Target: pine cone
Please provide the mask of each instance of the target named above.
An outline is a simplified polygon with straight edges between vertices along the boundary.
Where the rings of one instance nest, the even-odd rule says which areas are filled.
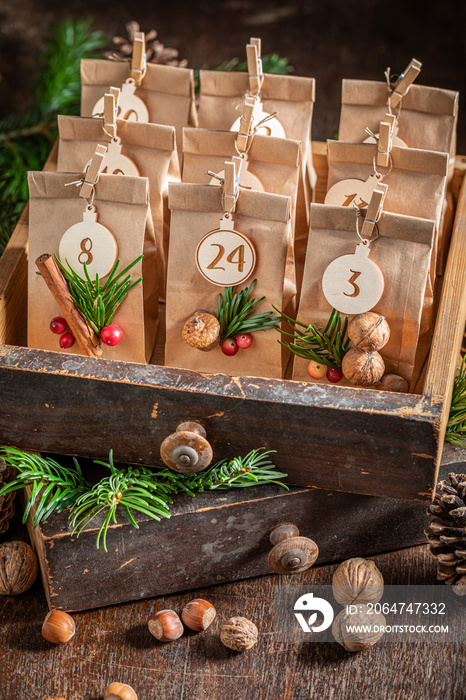
[[[9,526],[9,521],[15,512],[14,499],[16,494],[13,492],[4,496],[0,496],[0,534],[6,532]],[[0,459],[0,489],[9,481],[13,478],[14,473],[13,468],[8,465],[1,457]]]
[[[444,480],[438,483],[434,503],[429,506],[428,515],[434,515],[425,533],[429,542],[431,553],[438,560],[437,579],[453,585],[455,593],[459,595],[466,595],[466,474],[455,474],[451,473],[448,475],[450,482]]]
[[[179,53],[176,49],[165,47],[161,42],[157,40],[157,32],[153,28],[145,34],[146,46],[146,56],[147,62],[182,67],[187,67],[187,59],[179,60],[178,57]],[[104,52],[104,57],[116,59],[127,59],[132,56],[133,44],[135,33],[140,31],[140,24],[134,20],[126,24],[126,29],[128,33],[128,38],[121,37],[117,36],[113,37],[113,42],[118,50]]]

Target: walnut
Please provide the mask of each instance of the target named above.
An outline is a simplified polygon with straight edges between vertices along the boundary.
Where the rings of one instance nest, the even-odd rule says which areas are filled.
[[[218,319],[212,314],[203,310],[198,310],[192,316],[188,318],[183,327],[182,332],[182,339],[189,345],[203,351],[209,351],[215,348],[219,344],[220,334],[220,325]]]
[[[225,646],[235,651],[244,651],[251,648],[258,641],[258,630],[255,624],[246,618],[242,617],[233,617],[223,624],[220,633],[220,639]]]
[[[351,604],[365,604],[378,602],[382,597],[384,587],[383,576],[373,561],[361,558],[353,558],[344,562],[338,567],[333,576],[333,594],[338,603],[344,606]]]
[[[30,545],[25,542],[20,541],[6,542],[0,546],[0,595],[17,595],[29,589],[33,584],[37,576],[38,570],[38,565],[36,556]]]
[[[390,337],[390,329],[384,316],[375,312],[371,311],[359,314],[353,317],[348,326],[348,336],[353,343],[361,349],[369,352],[378,351],[386,345]]]
[[[379,382],[376,383],[375,386],[378,390],[389,391],[401,393],[406,393],[408,390],[408,383],[402,376],[394,374],[388,373],[383,375]]]
[[[342,370],[344,377],[353,384],[363,386],[371,386],[380,380],[385,370],[385,366],[382,356],[376,351],[372,352],[368,352],[357,347],[354,347],[349,349],[343,358],[342,365]]]
[[[385,627],[386,623],[386,619],[382,613],[376,613],[371,610],[371,614],[368,614],[368,606],[363,604],[355,606],[356,610],[355,614],[350,614],[350,608],[345,608],[339,613],[332,624],[332,632],[334,639],[348,651],[352,652],[361,650],[376,643],[384,634],[380,627]],[[371,630],[362,632],[355,629],[359,626],[371,627]],[[375,628],[378,631],[371,631]]]

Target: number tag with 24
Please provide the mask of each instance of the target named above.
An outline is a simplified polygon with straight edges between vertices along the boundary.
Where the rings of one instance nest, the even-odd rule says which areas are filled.
[[[230,214],[225,214],[221,219],[219,228],[210,232],[202,238],[197,247],[195,256],[197,268],[204,278],[215,285],[225,287],[237,285],[247,280],[253,272],[256,264],[256,253],[253,245],[247,236],[233,228],[233,222]]]

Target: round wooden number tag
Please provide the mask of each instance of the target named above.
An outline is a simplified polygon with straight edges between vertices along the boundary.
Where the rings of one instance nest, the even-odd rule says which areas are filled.
[[[356,246],[355,254],[342,256],[332,261],[325,271],[322,280],[322,287],[325,298],[332,307],[344,314],[358,314],[368,311],[374,307],[382,296],[384,285],[384,279],[380,268],[368,257],[370,250],[369,244],[362,243]]]
[[[243,234],[231,228],[223,227],[208,233],[200,242],[196,251],[196,264],[201,274],[210,282],[219,286],[232,286],[244,282],[252,273],[255,267],[256,257],[254,248],[250,240]]]
[[[97,274],[102,278],[109,274],[114,265],[118,255],[118,247],[115,237],[107,228],[96,221],[97,215],[93,207],[88,207],[83,214],[83,221],[75,224],[66,230],[61,239],[59,246],[59,258],[64,265],[68,261],[71,266],[80,276],[84,277],[84,262],[91,279]]]
[[[119,101],[117,113],[117,117],[128,121],[149,122],[149,114],[146,106],[142,99],[135,95],[136,85],[134,79],[128,78],[122,86]],[[95,104],[93,110],[93,116],[101,116],[104,112],[104,97],[102,96]]]
[[[368,206],[373,191],[381,180],[374,175],[370,175],[366,181],[358,179],[349,179],[343,180],[337,183],[330,188],[326,195],[324,202],[326,204],[344,206],[356,206],[359,208],[364,208]]]
[[[279,120],[275,116],[271,117],[269,113],[263,111],[261,103],[254,111],[254,117],[253,126],[256,125],[254,132],[261,135],[272,136],[282,138],[286,138],[285,132],[283,127]],[[237,132],[239,131],[241,118],[240,116],[234,123],[230,129],[230,131]],[[267,117],[268,118],[266,122],[257,128],[257,124],[258,124]]]
[[[239,186],[243,189],[258,191],[264,191],[264,187],[260,181],[253,173],[249,172],[245,164],[241,170],[241,173],[239,182]],[[221,186],[220,178],[224,178],[224,171],[221,171],[218,175],[218,177],[213,177],[208,184]]]
[[[101,173],[119,174],[138,177],[140,174],[137,167],[131,159],[121,154],[121,143],[119,138],[113,138],[109,144],[103,161]]]

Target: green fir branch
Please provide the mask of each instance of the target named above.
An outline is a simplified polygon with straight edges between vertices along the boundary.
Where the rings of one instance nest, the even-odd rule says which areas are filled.
[[[265,331],[273,328],[279,329],[278,325],[282,320],[282,316],[273,316],[273,312],[266,312],[262,314],[252,315],[257,306],[266,298],[264,296],[257,300],[248,299],[257,280],[255,278],[250,286],[244,289],[240,293],[234,291],[235,286],[225,287],[223,298],[220,293],[218,297],[218,318],[220,325],[220,342],[228,338],[237,336],[243,333],[251,333],[257,331]]]
[[[52,513],[70,509],[69,521],[74,534],[80,535],[98,515],[102,518],[98,528],[96,542],[97,549],[102,543],[106,552],[108,530],[112,523],[117,524],[119,511],[123,510],[128,520],[135,528],[139,528],[132,511],[146,515],[156,521],[170,517],[170,506],[176,493],[185,493],[193,497],[198,493],[209,490],[221,490],[273,483],[288,488],[281,480],[286,474],[277,470],[268,457],[275,451],[253,450],[243,457],[220,461],[205,471],[192,474],[180,474],[169,469],[156,470],[148,467],[127,465],[116,466],[113,460],[113,450],[110,451],[108,462],[97,460],[93,462],[107,468],[111,472],[94,486],[84,479],[78,461],[74,459],[75,469],[64,468],[51,458],[28,454],[14,448],[4,448],[2,455],[7,462],[18,469],[17,477],[0,490],[0,496],[28,485],[32,486],[23,520],[24,523],[32,508],[36,504],[33,522],[34,528]]]
[[[466,446],[466,355],[463,359],[457,375],[455,378],[449,416],[449,420],[447,424],[445,439],[448,442],[462,446]]]
[[[348,349],[350,341],[347,336],[348,316],[346,316],[342,327],[342,320],[339,312],[333,308],[325,329],[318,328],[311,324],[307,325],[293,319],[282,312],[283,317],[287,320],[292,328],[292,333],[282,330],[280,331],[283,336],[293,339],[287,342],[277,341],[282,345],[287,348],[294,354],[304,359],[317,362],[341,371],[342,360]]]

